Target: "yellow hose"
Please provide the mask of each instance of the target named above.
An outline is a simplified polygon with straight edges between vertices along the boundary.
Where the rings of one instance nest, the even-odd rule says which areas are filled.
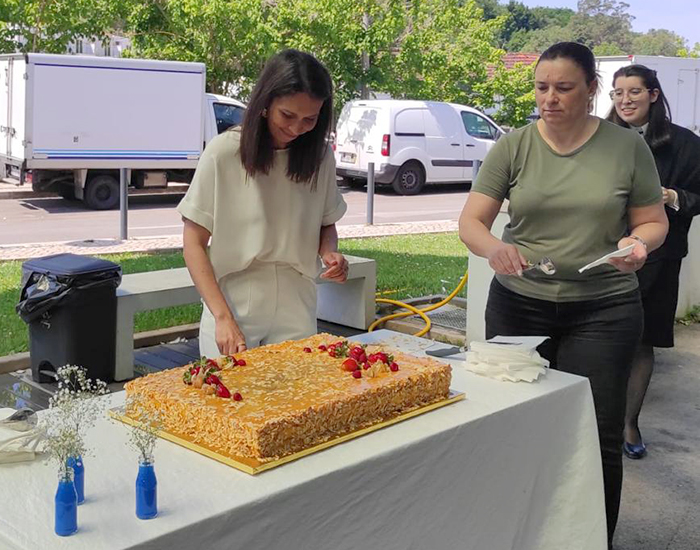
[[[453,299],[464,287],[468,279],[468,271],[466,271],[460,282],[454,290],[444,299],[423,309],[419,309],[411,305],[396,300],[384,299],[376,299],[376,303],[386,303],[398,306],[408,310],[407,312],[394,313],[383,317],[373,322],[368,328],[368,332],[373,331],[379,325],[385,322],[393,319],[406,317],[417,313],[427,325],[413,336],[421,337],[429,331],[431,327],[431,322],[425,313],[432,311],[441,307]]]

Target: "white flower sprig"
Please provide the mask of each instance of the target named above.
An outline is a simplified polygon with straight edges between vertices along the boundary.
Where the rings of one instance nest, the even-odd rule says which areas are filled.
[[[106,382],[87,378],[87,371],[83,366],[67,365],[56,370],[58,389],[49,402],[50,409],[41,422],[45,438],[45,450],[57,464],[62,475],[67,475],[67,460],[72,457],[84,456],[89,453],[84,441],[87,430],[93,426],[105,407],[105,402],[97,398],[108,393]]]
[[[137,395],[127,397],[125,405],[125,414],[137,423],[130,426],[129,443],[133,449],[139,453],[139,460],[142,462],[153,462],[153,452],[158,438],[158,434],[163,428],[163,419],[161,414],[157,411],[150,410],[142,406],[143,398]]]

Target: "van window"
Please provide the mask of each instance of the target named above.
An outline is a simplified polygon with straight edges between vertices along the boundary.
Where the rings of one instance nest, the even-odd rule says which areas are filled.
[[[423,109],[405,109],[396,114],[394,133],[398,136],[424,136],[425,134],[423,119]]]
[[[499,131],[484,118],[474,113],[463,111],[461,114],[465,129],[470,136],[481,139],[485,139],[496,140]]]
[[[217,132],[220,134],[232,126],[241,124],[244,116],[244,108],[235,105],[220,103],[213,103],[213,107],[217,126]]]

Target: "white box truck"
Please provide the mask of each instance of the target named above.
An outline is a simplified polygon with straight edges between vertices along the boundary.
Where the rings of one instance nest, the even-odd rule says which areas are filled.
[[[17,172],[21,183],[31,178],[33,190],[53,190],[65,197],[81,199],[92,209],[114,209],[119,203],[119,168],[127,168],[129,185],[139,188],[167,186],[167,182],[189,182],[202,152],[209,140],[230,126],[241,122],[245,105],[233,99],[205,93],[205,66],[200,63],[46,54],[7,54],[0,57],[0,178]]]
[[[481,161],[503,131],[492,119],[473,108],[457,104],[429,101],[382,99],[378,100],[352,100],[344,106],[337,124],[335,142],[336,171],[349,187],[362,187],[367,177],[369,163],[374,162],[376,184],[392,184],[396,194],[413,195],[420,193],[426,183],[445,183],[472,182],[474,161]]]
[[[655,70],[670,106],[672,119],[674,123],[700,134],[700,59],[694,58],[683,58],[656,56],[630,55],[628,56],[602,56],[597,58],[597,66],[601,81],[601,91],[596,97],[594,105],[594,114],[602,118],[606,117],[612,107],[612,102],[608,94],[613,88],[613,76],[616,71],[624,66],[635,64],[639,64]]]

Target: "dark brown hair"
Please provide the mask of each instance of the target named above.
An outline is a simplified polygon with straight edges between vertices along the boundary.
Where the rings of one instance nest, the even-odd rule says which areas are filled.
[[[263,111],[269,108],[275,98],[298,93],[305,93],[323,102],[315,127],[310,131],[299,136],[289,144],[287,175],[295,182],[311,183],[315,188],[317,177],[317,172],[328,149],[327,140],[330,134],[333,106],[333,94],[331,78],[326,68],[314,57],[307,53],[288,48],[269,59],[255,86],[246,110],[241,131],[240,153],[242,163],[249,175],[254,177],[258,172],[268,174],[274,160],[274,147],[267,120],[263,115]]]
[[[644,138],[652,150],[660,148],[671,141],[671,120],[670,107],[667,99],[664,94],[655,71],[643,65],[630,65],[618,69],[613,76],[613,87],[618,77],[638,77],[642,80],[644,87],[651,91],[658,90],[659,95],[656,101],[650,104],[649,115],[649,123]],[[622,119],[613,105],[606,119],[622,126],[629,128],[629,124]]]
[[[598,81],[598,77],[595,58],[593,52],[585,45],[573,42],[561,42],[553,45],[543,52],[537,62],[536,66],[543,61],[552,61],[559,58],[567,59],[573,62],[582,69],[586,77],[586,82],[589,86],[593,82]]]

